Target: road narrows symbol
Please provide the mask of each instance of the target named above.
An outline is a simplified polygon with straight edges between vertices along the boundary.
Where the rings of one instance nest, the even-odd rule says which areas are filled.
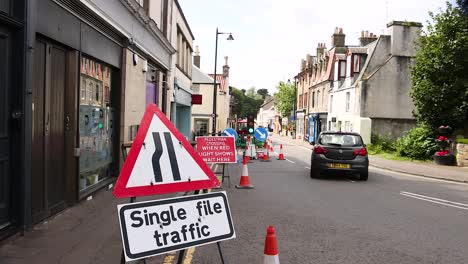
[[[152,133],[155,145],[155,151],[152,157],[152,162],[154,174],[155,182],[162,182],[162,176],[160,164],[160,159],[163,153],[163,150],[159,132],[154,132]]]
[[[169,132],[164,132],[164,136],[166,143],[168,151],[170,163],[171,163],[171,168],[173,176],[174,181],[180,181],[181,179],[178,164],[172,140],[171,133]]]

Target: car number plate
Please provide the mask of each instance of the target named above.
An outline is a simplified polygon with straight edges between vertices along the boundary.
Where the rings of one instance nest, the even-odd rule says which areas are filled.
[[[329,166],[331,168],[347,169],[351,168],[350,167],[350,164],[334,163],[330,163]]]

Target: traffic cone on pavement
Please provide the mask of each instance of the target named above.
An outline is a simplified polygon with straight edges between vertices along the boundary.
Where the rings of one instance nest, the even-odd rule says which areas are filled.
[[[254,187],[254,186],[250,184],[249,176],[248,173],[248,169],[246,160],[244,160],[241,177],[240,178],[240,184],[235,186],[236,188],[241,189],[253,189]]]
[[[278,158],[278,160],[285,160],[284,155],[282,152],[283,147],[281,143],[280,146],[280,152]]]
[[[277,240],[274,227],[273,226],[269,226],[267,230],[267,234],[265,239],[264,256],[263,264],[279,264],[279,254],[278,249]]]

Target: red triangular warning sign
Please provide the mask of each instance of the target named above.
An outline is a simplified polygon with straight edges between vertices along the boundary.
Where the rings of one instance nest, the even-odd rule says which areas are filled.
[[[155,105],[151,104],[147,108],[134,141],[116,183],[113,194],[117,198],[146,196],[160,194],[205,189],[219,187],[220,183],[216,176],[197,153],[186,139]]]

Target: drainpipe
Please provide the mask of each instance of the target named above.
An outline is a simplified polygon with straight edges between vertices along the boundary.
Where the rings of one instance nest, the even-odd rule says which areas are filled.
[[[177,122],[176,124],[177,118],[177,112],[176,114],[177,108],[177,91],[178,89],[177,80],[178,79],[174,78],[174,90],[173,94],[174,98],[174,103],[172,111],[172,121],[175,127],[177,128]]]

